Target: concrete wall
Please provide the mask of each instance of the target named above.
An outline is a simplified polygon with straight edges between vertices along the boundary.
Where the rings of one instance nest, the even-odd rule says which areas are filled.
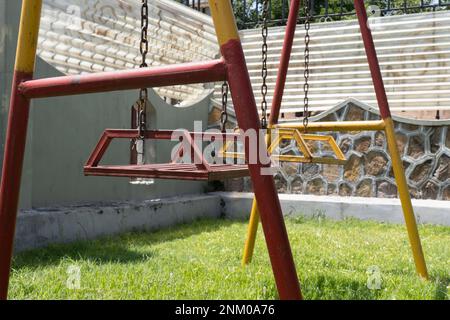
[[[177,224],[191,222],[196,219],[203,218],[215,219],[221,217],[222,209],[220,197],[214,194],[207,195],[197,195],[140,201],[132,201],[88,204],[72,206],[60,206],[48,208],[43,208],[25,211],[19,216],[16,229],[15,250],[20,251],[41,247],[54,243],[64,243],[76,241],[93,239],[98,237],[134,231],[150,231],[168,227]]]
[[[188,223],[200,218],[216,219],[220,217],[230,219],[248,219],[253,197],[252,193],[238,193],[217,192],[207,194],[140,201],[133,201],[89,204],[72,206],[61,206],[24,211],[18,218],[16,234],[15,249],[21,251],[45,246],[54,243],[64,243],[82,240],[87,240],[103,236],[133,231],[150,231],[169,227],[175,224]],[[372,199],[369,203],[366,198],[304,195],[291,195],[281,194],[280,199],[284,215],[290,217],[306,216],[313,217],[325,217],[337,220],[352,218],[402,224],[404,221],[400,203],[397,199]],[[412,200],[418,224],[434,224],[450,226],[450,208],[445,202],[432,200]],[[242,234],[242,242],[246,235]]]
[[[84,177],[82,171],[84,164],[105,128],[130,128],[130,108],[138,96],[138,91],[131,91],[37,100],[33,101],[30,120],[21,196],[21,209],[36,207],[94,201],[151,199],[166,196],[202,192],[205,184],[199,183],[157,180],[152,186],[131,186],[126,179]],[[3,156],[4,138],[14,60],[21,1],[0,1],[0,24],[2,32],[0,51],[0,93],[2,100],[0,111],[0,139],[1,143],[0,151]],[[175,108],[167,104],[151,90],[149,99],[156,109],[158,128],[164,129],[175,128],[183,128],[192,129],[194,120],[207,121],[209,98],[207,97],[190,107],[182,108]],[[129,143],[125,141],[112,147],[107,157],[107,162],[125,163],[129,161]],[[38,58],[36,78],[62,75],[57,70]],[[170,145],[158,147],[158,161],[169,158]]]
[[[289,217],[303,216],[310,217],[324,217],[335,220],[342,220],[348,218],[399,224],[404,224],[404,219],[401,204],[398,199],[382,199],[374,198],[369,201],[365,198],[357,197],[317,196],[313,195],[285,194],[281,194],[279,198],[284,216]],[[444,201],[413,199],[413,206],[418,224],[429,224],[450,226],[450,208]],[[253,197],[253,193],[222,192],[210,193],[219,196],[222,204],[221,211],[221,215],[231,219],[248,219],[251,208]]]

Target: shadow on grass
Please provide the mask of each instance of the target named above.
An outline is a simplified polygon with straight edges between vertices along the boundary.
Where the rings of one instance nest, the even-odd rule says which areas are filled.
[[[19,254],[14,258],[13,265],[13,269],[31,268],[35,269],[59,264],[63,261],[75,261],[91,262],[97,264],[119,263],[124,264],[134,262],[144,261],[153,258],[156,254],[151,250],[133,250],[128,247],[126,243],[122,243],[118,240],[115,244],[110,243],[102,245],[98,239],[94,241],[82,241],[70,244],[63,244],[51,245],[45,248],[27,251]]]
[[[206,219],[179,225],[166,229],[158,230],[154,232],[131,232],[120,235],[103,237],[93,240],[85,240],[67,244],[56,244],[50,245],[44,248],[25,251],[18,254],[14,257],[13,264],[13,269],[32,268],[37,268],[54,265],[58,265],[62,260],[77,261],[88,261],[98,264],[119,263],[124,264],[149,260],[156,257],[157,253],[151,246],[161,243],[184,239],[207,232],[217,231],[234,223],[234,221]]]
[[[151,232],[138,232],[128,233],[118,237],[121,239],[126,238],[133,238],[133,243],[136,245],[155,245],[161,243],[186,239],[192,236],[196,236],[205,233],[209,233],[219,231],[234,224],[239,223],[239,221],[224,219],[202,219],[180,224],[172,227]]]
[[[448,286],[450,286],[450,275],[448,274],[438,274],[437,276],[433,276],[434,281],[436,281],[436,289],[434,293],[434,299],[439,300],[447,300],[450,298],[449,296],[450,292],[449,291]]]
[[[335,277],[328,275],[318,275],[310,278],[303,284],[303,291],[306,298],[316,300],[378,300],[382,294],[381,290],[372,290],[367,287],[367,283],[364,281],[360,281],[352,279],[339,277]]]

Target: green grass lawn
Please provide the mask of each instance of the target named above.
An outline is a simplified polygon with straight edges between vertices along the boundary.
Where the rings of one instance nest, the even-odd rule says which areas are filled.
[[[151,233],[133,233],[91,241],[86,241],[68,245],[54,245],[47,248],[20,253],[14,259],[9,298],[16,299],[276,299],[277,295],[271,268],[262,234],[259,232],[253,264],[245,268],[239,266],[246,229],[246,222],[222,220],[206,220]],[[310,219],[300,218],[286,220],[304,296],[308,299],[448,299],[450,292],[450,228],[426,225],[419,228],[431,278],[429,282],[419,279],[416,274],[404,226],[352,220],[338,222],[319,218]],[[80,267],[80,289],[70,289],[67,285],[68,279],[72,278]]]

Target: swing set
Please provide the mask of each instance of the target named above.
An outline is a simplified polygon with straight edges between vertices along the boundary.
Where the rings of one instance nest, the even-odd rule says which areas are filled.
[[[244,253],[243,264],[250,263],[258,224],[261,222],[280,299],[301,299],[302,295],[277,192],[272,175],[263,175],[261,171],[270,167],[259,159],[254,163],[249,162],[249,149],[245,153],[227,152],[228,145],[223,145],[222,156],[246,159],[246,164],[209,163],[193,139],[198,135],[205,141],[213,142],[218,134],[170,130],[147,129],[147,88],[198,83],[223,82],[223,106],[222,137],[224,141],[240,139],[240,133],[225,133],[226,111],[226,95],[229,85],[239,127],[242,131],[265,129],[270,133],[277,130],[277,138],[272,141],[269,133],[266,137],[266,143],[257,136],[257,146],[261,145],[271,154],[282,140],[294,138],[303,156],[274,156],[281,161],[344,164],[345,158],[332,136],[309,134],[314,131],[385,130],[417,272],[424,278],[428,276],[414,214],[399,153],[396,144],[394,128],[371,33],[367,23],[367,17],[363,0],[354,0],[357,15],[381,114],[383,120],[373,121],[308,123],[309,31],[310,14],[309,1],[305,4],[306,19],[305,54],[304,118],[302,123],[277,123],[299,10],[299,0],[292,0],[269,121],[267,121],[266,83],[267,65],[268,0],[263,3],[263,84],[262,119],[260,120],[230,0],[209,0],[213,20],[222,57],[217,60],[148,68],[145,59],[148,49],[147,33],[148,21],[148,0],[142,0],[142,20],[141,45],[142,63],[140,69],[33,80],[42,0],[23,0],[5,148],[0,195],[0,299],[7,298],[16,221],[30,105],[32,99],[134,89],[141,89],[134,111],[131,130],[106,129],[84,167],[85,175],[153,179],[201,180],[206,181],[251,176],[255,195]],[[113,139],[127,139],[132,141],[132,150],[143,157],[145,140],[171,140],[176,133],[185,143],[180,146],[171,162],[162,164],[148,163],[134,156],[128,165],[100,165],[101,159]],[[335,158],[316,158],[308,147],[307,140],[317,141],[329,144],[334,152]],[[185,163],[181,160],[187,152],[193,163]]]

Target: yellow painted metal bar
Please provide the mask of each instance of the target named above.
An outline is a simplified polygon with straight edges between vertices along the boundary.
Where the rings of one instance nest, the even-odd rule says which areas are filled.
[[[234,14],[232,8],[229,3],[229,0],[209,0],[209,4],[211,12],[211,14],[214,18],[214,23],[217,36],[220,47],[225,44],[230,40],[235,40],[239,39],[237,27]]]
[[[338,160],[337,162],[333,162],[333,161],[327,163],[344,164],[345,164],[346,160],[345,156],[342,151],[337,144],[335,140],[332,136],[327,135],[323,136],[317,135],[301,134],[304,140],[309,141],[307,140],[314,141],[323,141],[328,142],[329,146],[331,147],[333,151],[336,156],[336,159],[334,159],[330,158],[330,160]],[[328,158],[316,158],[314,159],[317,160],[312,162],[319,163],[323,160],[328,159]],[[323,162],[321,163],[325,163],[327,162]]]
[[[384,121],[380,120],[374,120],[372,121],[345,121],[339,122],[335,121],[325,122],[310,122],[308,125],[308,131],[316,132],[323,131],[371,131],[384,130],[385,126]],[[304,132],[304,127],[303,123],[281,123],[279,124],[273,125],[273,128],[284,129],[297,129]]]
[[[330,136],[329,144],[332,148],[338,160],[339,159],[345,161],[346,161],[345,155],[344,154],[341,149],[337,144],[337,143],[334,138]]]
[[[297,143],[303,155],[306,159],[311,159],[313,158],[312,154],[307,145],[302,135],[301,136],[297,130],[295,130],[295,132],[293,136]]]
[[[321,163],[338,165],[342,165],[346,163],[345,155],[344,155],[332,136],[326,136],[302,134],[296,129],[292,128],[282,128],[277,129],[278,133],[276,140],[269,144],[271,136],[267,134],[267,143],[269,146],[268,151],[272,158],[280,161],[302,163]],[[251,262],[253,255],[259,221],[259,214],[256,199],[254,198],[253,200],[247,234],[242,261],[242,265],[246,265]],[[328,142],[335,154],[337,158],[321,158],[313,157],[305,141],[305,140],[324,141]],[[283,139],[295,139],[304,156],[280,155],[273,155],[274,148],[275,149]],[[233,154],[236,158],[239,154]]]
[[[329,141],[330,136],[326,135],[317,135],[305,134],[301,134],[304,140],[321,141]]]
[[[235,17],[230,4],[229,0],[209,0],[209,4],[214,21],[215,28],[219,44],[221,47],[231,40],[235,40],[239,38]],[[256,201],[256,197],[253,200],[252,212],[244,251],[243,264],[248,263],[251,259],[254,248],[255,241],[259,220],[259,214]],[[245,154],[232,152],[232,157],[237,158],[245,158]],[[224,155],[231,154],[227,152],[228,146],[224,150]]]
[[[276,155],[278,156],[273,156],[273,159],[278,161],[281,162],[304,163],[328,164],[339,165],[345,165],[347,162],[347,160],[338,159],[329,157],[330,158],[324,157],[320,157],[306,158],[302,156],[284,155]]]
[[[23,0],[21,12],[21,17],[15,63],[15,71],[26,73],[33,73],[36,59],[36,54],[39,31],[40,19],[42,4],[42,0]]]
[[[412,250],[417,272],[418,272],[421,277],[428,279],[428,272],[422,248],[419,234],[410,196],[403,166],[400,154],[398,148],[395,136],[395,131],[392,118],[389,117],[384,120],[385,124],[385,129],[388,147],[390,152],[393,169],[402,206],[406,226],[410,243]]]
[[[336,158],[318,157],[306,158],[302,156],[286,155],[275,155],[271,157],[278,161],[283,162],[304,163],[330,164],[337,165],[345,165],[347,162],[347,160],[338,159]]]
[[[246,239],[245,242],[243,255],[242,260],[242,267],[250,263],[253,256],[256,239],[260,218],[256,197],[253,197],[252,205]],[[272,144],[272,138],[270,133],[271,131],[271,127],[269,127],[266,136],[266,145],[271,146]]]
[[[256,198],[254,197],[253,199],[251,212],[247,231],[247,235],[243,253],[242,264],[244,266],[250,263],[252,259],[255,245],[257,232],[260,219],[259,218],[259,213]]]

